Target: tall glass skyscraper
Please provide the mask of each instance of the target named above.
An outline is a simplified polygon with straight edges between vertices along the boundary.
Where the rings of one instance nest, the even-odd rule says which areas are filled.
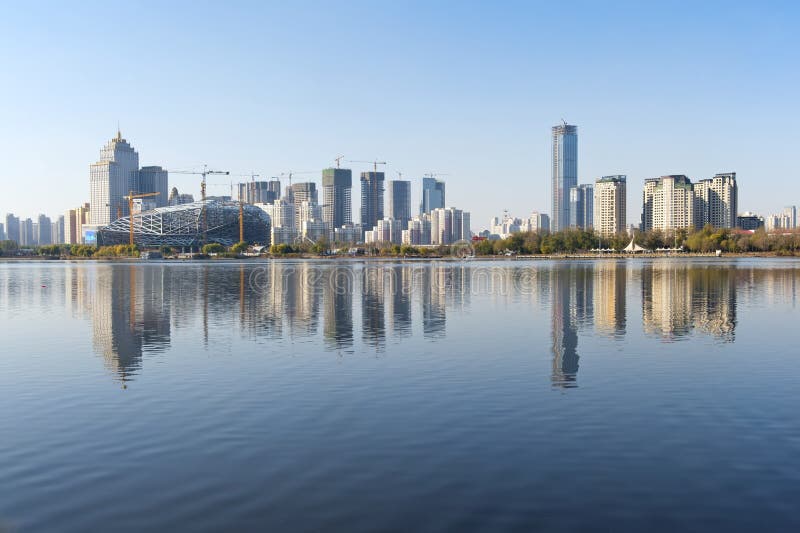
[[[411,219],[411,182],[403,180],[391,180],[387,182],[386,212],[386,216],[392,219],[401,221],[402,228],[405,229],[408,221]]]
[[[432,177],[423,177],[422,199],[420,205],[420,214],[429,213],[435,209],[441,208],[445,208],[445,183]]]
[[[552,127],[552,210],[551,227],[552,231],[561,231],[569,227],[570,219],[570,200],[569,193],[570,189],[577,186],[578,177],[577,166],[577,126],[564,123]]]

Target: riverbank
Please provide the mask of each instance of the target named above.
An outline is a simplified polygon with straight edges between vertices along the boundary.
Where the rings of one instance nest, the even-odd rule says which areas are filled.
[[[193,257],[173,257],[154,259],[144,259],[136,257],[104,257],[100,258],[84,257],[10,256],[0,256],[0,262],[88,262],[111,263],[186,262],[201,262],[212,263],[238,261],[292,261],[301,260],[359,262],[367,261],[374,262],[408,261],[423,262],[448,261],[466,261],[473,260],[502,262],[524,260],[623,260],[715,258],[724,259],[749,258],[792,259],[800,258],[800,254],[789,255],[772,252],[751,252],[747,253],[725,253],[719,256],[715,253],[645,253],[635,254],[615,253],[593,254],[582,253],[567,254],[501,255],[460,256],[456,255],[428,256],[403,256],[359,255],[355,256],[333,255],[323,256],[312,254],[293,254],[276,256],[262,255],[258,256],[214,257],[203,258]]]

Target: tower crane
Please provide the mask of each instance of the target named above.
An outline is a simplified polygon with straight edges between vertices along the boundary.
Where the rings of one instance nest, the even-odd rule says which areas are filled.
[[[340,168],[340,163],[341,161],[344,157],[344,155],[340,155],[334,159],[336,162],[336,167],[339,168]]]
[[[206,175],[230,175],[230,171],[224,171],[208,170],[207,165],[203,165],[203,171],[167,171],[174,174],[202,175],[201,188],[201,196],[203,203],[203,225],[202,232],[203,236],[202,241],[204,245],[207,240],[207,210],[205,205],[206,199]]]
[[[129,232],[129,243],[132,247],[134,244],[134,228],[133,205],[133,200],[147,197],[156,196],[160,194],[159,192],[155,192],[141,193],[136,194],[131,190],[128,195],[124,197],[128,200],[128,204]]]
[[[388,163],[384,161],[380,161],[374,160],[374,161],[352,160],[348,160],[348,162],[355,163],[363,163],[372,164],[374,168],[374,172],[378,173],[377,172],[377,166],[380,165],[385,165]]]

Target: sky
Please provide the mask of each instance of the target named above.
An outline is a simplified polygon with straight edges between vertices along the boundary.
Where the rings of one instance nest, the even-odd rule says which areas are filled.
[[[334,158],[386,161],[387,178],[412,180],[412,212],[417,212],[422,175],[437,172],[447,183],[447,205],[471,211],[473,232],[487,227],[491,217],[508,213],[522,218],[534,210],[551,212],[551,127],[563,119],[579,127],[579,183],[589,183],[606,174],[628,175],[628,224],[640,221],[643,179],[679,173],[696,180],[731,171],[738,173],[740,211],[750,210],[765,215],[800,202],[800,173],[796,158],[800,148],[800,5],[794,2],[640,2],[478,2],[423,1],[273,2],[24,2],[0,4],[0,217],[7,212],[33,218],[41,212],[53,217],[89,200],[89,165],[98,159],[100,148],[117,133],[117,125],[139,153],[141,165],[160,165],[168,169],[211,168],[230,171],[234,180],[254,172],[265,178],[295,171],[294,181],[321,180],[321,169],[334,165]],[[199,178],[172,174],[169,185],[199,196]],[[210,179],[209,194],[227,194],[229,179]],[[349,162],[355,177],[369,165]],[[354,216],[358,211],[358,182],[354,180]]]

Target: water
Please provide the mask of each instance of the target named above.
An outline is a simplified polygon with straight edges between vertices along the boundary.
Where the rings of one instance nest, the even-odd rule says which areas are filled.
[[[798,530],[800,491],[800,372],[797,304],[800,262],[792,260],[635,260],[630,261],[407,263],[324,262],[103,264],[99,263],[0,263],[0,527],[25,531],[259,530],[280,531],[552,531],[599,528],[610,530]]]

